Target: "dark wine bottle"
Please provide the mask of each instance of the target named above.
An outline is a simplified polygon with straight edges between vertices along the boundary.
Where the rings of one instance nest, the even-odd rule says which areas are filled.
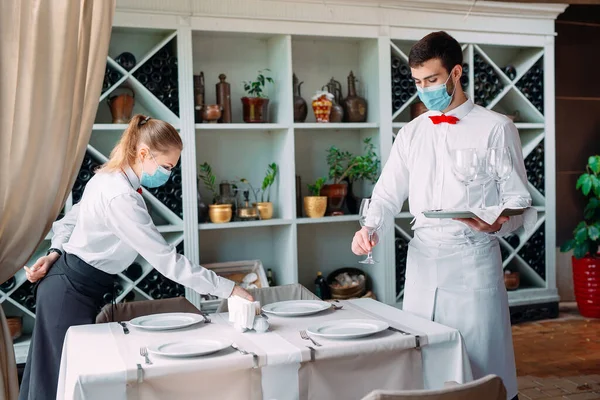
[[[315,281],[316,292],[315,293],[317,296],[323,300],[327,300],[331,297],[329,285],[328,284],[320,271],[317,273],[317,277]]]
[[[164,60],[155,56],[150,61],[151,64],[155,72],[158,72],[163,65],[164,64]]]
[[[163,77],[167,77],[167,78],[171,76],[173,72],[170,66],[166,65],[163,65],[160,70],[160,72]]]
[[[149,77],[147,74],[143,73],[138,73],[140,74],[137,74],[136,78],[141,84],[145,86],[149,81]]]
[[[150,75],[154,72],[154,69],[150,62],[146,62],[141,68],[141,72],[149,76]]]
[[[157,52],[154,58],[159,59],[162,61],[168,60],[168,59],[170,56],[170,52],[167,48],[163,47]]]
[[[79,172],[78,177],[81,181],[86,182],[90,180],[92,176],[91,172],[86,169],[81,169]]]
[[[135,294],[133,290],[129,292],[128,292],[126,296],[124,297],[123,302],[133,302],[135,299]]]
[[[392,60],[391,65],[392,69],[399,69],[401,65],[402,64],[400,59],[396,57],[392,57]]]
[[[16,280],[14,277],[10,277],[8,280],[1,284],[0,285],[0,290],[1,290],[6,293],[14,288],[16,284]]]
[[[267,281],[269,286],[271,287],[275,286],[275,283],[273,275],[272,269],[269,268],[267,271]]]
[[[174,56],[170,56],[168,60],[168,65],[174,70],[176,70],[178,66],[178,58]]]
[[[139,263],[135,262],[133,262],[124,272],[124,273],[127,277],[133,281],[135,281],[140,278],[143,272],[143,268],[142,267]]]
[[[34,312],[36,308],[36,301],[34,296],[32,295],[27,295],[23,303],[24,306],[31,311]]]

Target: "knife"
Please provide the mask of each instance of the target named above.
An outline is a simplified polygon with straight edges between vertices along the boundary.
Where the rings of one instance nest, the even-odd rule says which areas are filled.
[[[117,322],[122,326],[124,334],[129,334],[130,332],[125,323],[123,322]]]

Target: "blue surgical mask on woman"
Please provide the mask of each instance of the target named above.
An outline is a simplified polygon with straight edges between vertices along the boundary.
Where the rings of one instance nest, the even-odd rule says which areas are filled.
[[[446,85],[452,74],[452,72],[443,84],[427,87],[421,87],[417,86],[418,96],[428,110],[435,111],[444,111],[450,104],[456,88],[456,84],[451,96],[448,94]]]
[[[170,176],[171,172],[167,170],[156,162],[154,157],[151,152],[150,154],[157,166],[157,168],[153,174],[151,175],[147,173],[143,170],[143,163],[142,166],[142,175],[140,181],[141,185],[150,188],[154,188],[159,187],[165,184],[168,180]]]

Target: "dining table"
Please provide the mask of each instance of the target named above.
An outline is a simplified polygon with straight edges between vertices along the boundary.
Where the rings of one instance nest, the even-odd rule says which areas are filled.
[[[210,314],[210,322],[202,321],[183,329],[153,331],[133,326],[129,323],[108,323],[70,327],[64,341],[59,377],[57,399],[149,399],[263,399],[268,400],[307,399],[360,399],[375,389],[398,390],[439,389],[448,381],[465,383],[474,379],[463,339],[458,330],[422,318],[372,299],[355,299],[336,302],[333,307],[315,314],[294,317],[268,314],[269,330],[262,333],[250,330],[244,332],[234,326],[226,313]],[[193,357],[167,357],[151,353],[143,357],[141,350],[167,343],[188,343],[197,340],[213,340],[230,345],[215,353]],[[331,326],[357,320],[383,324],[389,328],[367,337],[335,339],[304,332],[315,326],[326,324]]]

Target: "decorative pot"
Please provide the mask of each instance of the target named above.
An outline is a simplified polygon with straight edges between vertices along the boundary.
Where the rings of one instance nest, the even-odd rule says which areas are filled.
[[[520,273],[518,272],[511,272],[507,270],[504,274],[504,281],[506,289],[510,291],[518,289],[518,288],[520,284]]]
[[[348,191],[348,186],[344,183],[337,184],[332,184],[324,185],[320,193],[322,195],[327,197],[327,215],[343,215],[342,207],[343,208]]]
[[[359,212],[361,202],[363,198],[355,195],[354,192],[354,183],[346,179],[345,182],[347,182],[348,188],[346,198],[346,206],[350,214],[358,214]]]
[[[220,74],[219,77],[220,82],[216,84],[216,91],[217,103],[221,106],[222,114],[219,120],[219,123],[232,123],[231,104],[231,95],[230,84],[225,81],[226,75],[224,74]]]
[[[259,202],[257,203],[252,203],[252,206],[258,208],[259,214],[261,220],[267,220],[272,218],[273,216],[273,206],[272,202]]]
[[[265,98],[253,97],[244,97],[241,99],[243,106],[243,118],[244,122],[249,123],[264,123],[268,122],[268,109],[269,99]]]
[[[356,79],[352,71],[348,77],[348,96],[343,100],[344,110],[344,117],[346,122],[354,122],[358,123],[367,121],[367,103],[365,99],[357,95],[356,86]]]
[[[305,196],[304,199],[304,210],[307,217],[312,218],[320,218],[324,216],[326,212],[327,206],[327,196]]]
[[[412,120],[416,118],[422,114],[428,111],[428,110],[422,102],[419,101],[414,103],[410,106],[410,110],[411,120]]]
[[[322,90],[326,90],[333,95],[331,110],[329,118],[329,122],[334,123],[339,123],[343,121],[344,114],[344,110],[341,105],[342,99],[342,92],[341,83],[336,80],[332,77],[327,85],[323,86]]]
[[[205,87],[204,76],[203,72],[199,72],[201,74],[193,76],[194,86],[194,95],[195,117],[195,123],[202,123],[202,111],[205,101]]]
[[[333,101],[334,96],[330,93],[325,91],[319,91],[313,96],[311,105],[312,106],[316,121],[322,123],[327,123],[330,121],[330,117]]]
[[[132,116],[133,109],[135,102],[135,93],[131,88],[123,87],[118,89],[128,90],[131,91],[131,95],[127,93],[111,96],[107,99],[107,103],[110,109],[112,116],[112,123],[117,124],[125,124],[129,122]]]
[[[294,122],[304,122],[306,119],[308,111],[306,102],[301,96],[301,86],[304,82],[297,82],[299,81],[296,75],[293,73],[293,82],[294,104]]]
[[[589,318],[600,318],[600,257],[585,257],[579,260],[573,256],[572,258],[574,289],[575,295],[579,311],[582,316]]]
[[[230,221],[232,217],[233,212],[232,211],[232,204],[210,204],[209,207],[209,217],[211,222],[216,223],[226,223]]]
[[[220,105],[216,104],[217,105],[205,105],[202,110],[202,114],[203,120],[209,123],[217,123],[217,121],[221,118],[222,112],[222,108]]]
[[[19,338],[22,334],[22,318],[20,317],[7,317],[6,319],[10,335],[11,335],[13,341]]]

